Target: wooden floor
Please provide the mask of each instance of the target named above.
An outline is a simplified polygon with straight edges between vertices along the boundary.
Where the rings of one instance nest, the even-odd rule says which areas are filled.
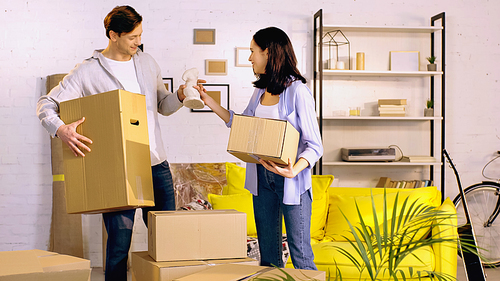
[[[469,280],[467,280],[463,264],[461,259],[459,258],[458,257],[457,272],[457,280],[460,281],[472,281],[479,280],[473,276],[469,276]],[[485,271],[486,276],[488,281],[496,281],[500,280],[500,268],[486,268]],[[92,270],[91,281],[104,281],[104,274],[103,269],[99,267],[100,268],[93,268]],[[128,277],[128,281],[132,280],[130,272],[129,271]]]

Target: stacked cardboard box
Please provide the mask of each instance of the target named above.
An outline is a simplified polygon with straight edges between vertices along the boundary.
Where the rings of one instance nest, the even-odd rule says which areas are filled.
[[[258,265],[257,261],[247,257],[246,234],[246,214],[232,210],[197,210],[193,211],[156,211],[148,213],[148,252],[132,252],[132,268],[134,280],[139,281],[170,281],[217,265],[231,263],[253,265]]]
[[[23,251],[12,251],[0,252],[0,280],[7,281],[32,280],[49,281],[64,281],[68,280],[75,281],[89,281],[91,272],[90,261],[76,257],[40,250],[25,250]]]
[[[316,281],[325,280],[327,273],[323,271],[307,270],[301,270],[288,268],[278,269],[271,267],[237,264],[225,264],[206,269],[199,272],[175,279],[173,281],[188,281],[211,280],[223,281],[244,280],[318,280]]]

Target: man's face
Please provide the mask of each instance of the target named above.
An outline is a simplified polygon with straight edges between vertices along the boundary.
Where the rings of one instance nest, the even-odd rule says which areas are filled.
[[[139,45],[141,45],[141,36],[143,31],[142,27],[142,23],[140,23],[134,30],[128,33],[122,33],[121,36],[117,36],[115,37],[118,48],[118,51],[123,55],[130,55],[130,56],[134,55],[137,51]]]

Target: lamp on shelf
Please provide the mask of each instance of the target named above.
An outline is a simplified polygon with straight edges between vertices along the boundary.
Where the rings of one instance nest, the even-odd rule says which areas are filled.
[[[348,70],[352,69],[351,68],[350,57],[350,42],[341,30],[333,30],[335,31],[330,31],[326,33],[323,37],[323,45],[328,46],[328,69],[345,69],[345,61],[340,60],[339,53],[339,47],[342,46],[346,47],[347,51]]]

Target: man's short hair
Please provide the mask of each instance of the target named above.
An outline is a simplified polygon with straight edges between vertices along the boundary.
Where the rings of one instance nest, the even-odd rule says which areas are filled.
[[[104,20],[104,24],[106,31],[106,37],[110,38],[109,32],[113,31],[118,34],[119,37],[123,33],[128,33],[133,31],[142,21],[142,16],[137,13],[135,9],[129,6],[117,6],[106,16]]]

